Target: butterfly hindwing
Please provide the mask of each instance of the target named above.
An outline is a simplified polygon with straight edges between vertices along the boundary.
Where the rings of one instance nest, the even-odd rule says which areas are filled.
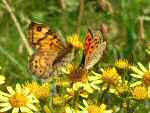
[[[49,73],[52,73],[53,70],[52,67],[54,61],[57,56],[58,53],[54,52],[55,51],[51,49],[51,50],[46,51],[40,50],[32,55],[30,59],[30,65],[29,65],[32,72],[34,74],[41,78],[45,79],[49,77]]]

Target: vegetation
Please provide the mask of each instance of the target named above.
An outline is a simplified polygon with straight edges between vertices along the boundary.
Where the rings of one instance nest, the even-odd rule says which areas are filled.
[[[11,112],[12,110],[1,109],[7,107],[18,108],[22,106],[30,106],[28,110],[20,108],[21,112],[33,113],[31,111],[38,113],[106,113],[148,113],[150,110],[150,53],[150,0],[69,0],[29,0],[31,1],[23,0],[1,0],[0,3],[0,73],[0,112]],[[107,42],[107,48],[105,51],[103,56],[98,64],[87,74],[88,78],[84,78],[79,82],[74,82],[66,80],[66,76],[70,76],[72,72],[75,68],[74,64],[70,64],[64,69],[65,73],[65,77],[57,77],[50,81],[44,81],[39,79],[31,74],[29,66],[29,59],[33,50],[28,43],[28,27],[31,22],[39,22],[50,27],[59,34],[66,39],[70,36],[74,38],[73,34],[77,34],[78,38],[84,45],[86,33],[90,27],[93,31],[101,30],[105,39]],[[82,55],[81,52],[81,48],[77,49],[81,57],[76,56],[76,59],[81,59]],[[21,101],[15,102],[15,97],[21,98]],[[27,93],[29,88],[33,95],[31,96]],[[22,103],[27,100],[24,98],[28,98],[30,102]],[[13,113],[18,113],[17,109],[13,110]],[[84,79],[88,85],[81,81]],[[10,105],[3,104],[7,101]],[[67,84],[74,84],[71,86]],[[81,60],[75,60],[79,62]],[[7,94],[9,91],[9,97]],[[22,96],[20,93],[22,91]]]

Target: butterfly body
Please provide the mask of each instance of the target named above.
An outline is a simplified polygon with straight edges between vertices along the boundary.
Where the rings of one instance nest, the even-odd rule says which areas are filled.
[[[61,68],[63,66],[72,61],[74,54],[73,56],[74,51],[72,46],[71,45],[67,45],[62,39],[58,37],[56,33],[55,33],[48,27],[38,23],[31,23],[29,27],[29,41],[32,47],[36,49],[35,53],[32,55],[29,61],[30,63],[29,65],[32,73],[39,77],[43,79],[47,79],[57,74],[60,74]],[[69,55],[70,57],[67,56]]]

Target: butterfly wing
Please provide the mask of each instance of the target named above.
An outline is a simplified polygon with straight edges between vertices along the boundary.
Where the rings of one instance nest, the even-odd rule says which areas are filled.
[[[36,52],[36,53],[31,56],[30,61],[30,66],[29,64],[32,73],[39,77],[43,79],[47,79],[49,76],[49,72],[50,74],[53,70],[52,69],[52,64],[55,59],[56,58],[58,53],[55,52],[57,51],[55,51],[51,49],[51,50],[46,51],[40,50]]]
[[[89,29],[86,35],[85,43],[84,54],[85,55],[86,55],[91,44],[92,43],[93,35],[90,29]]]
[[[57,68],[62,64],[64,65],[64,64],[69,61],[64,60],[67,54],[69,54],[68,48],[64,42],[55,34],[57,33],[52,32],[49,28],[41,24],[35,23],[31,23],[29,27],[29,41],[31,45],[32,43],[32,47],[36,48],[38,50],[31,56],[30,61],[30,68],[32,72],[32,73],[41,78],[46,79],[52,76]]]
[[[36,23],[32,22],[29,26],[29,41],[30,45],[34,48],[38,48],[39,47],[39,43],[40,41],[45,39],[46,38],[46,34],[49,33],[50,33],[51,29],[50,31],[49,27],[43,25],[39,23]]]
[[[100,38],[102,37],[100,32],[98,31],[96,34],[96,35],[93,39],[86,53],[85,57],[84,68],[89,69],[93,67],[100,59],[102,55],[104,50],[105,50],[106,46],[106,42],[104,41],[105,42],[101,42]]]
[[[64,51],[57,57],[53,63],[53,65],[54,69],[55,69],[53,73],[50,74],[52,75],[59,75],[63,74],[63,73],[62,69],[69,63],[74,59],[74,53],[75,49],[72,45],[68,45],[68,48],[67,46],[66,51]]]

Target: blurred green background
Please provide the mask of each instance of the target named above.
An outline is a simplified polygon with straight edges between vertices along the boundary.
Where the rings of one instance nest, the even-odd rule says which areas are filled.
[[[108,47],[100,64],[104,66],[113,65],[114,61],[119,58],[126,58],[133,62],[139,61],[147,63],[148,59],[148,55],[144,52],[149,42],[150,36],[150,0],[88,0],[1,0],[0,3],[0,64],[3,68],[2,67],[1,73],[7,76],[8,81],[20,80],[24,80],[31,79],[31,74],[28,68],[28,64],[29,54],[26,48],[16,27],[16,23],[21,26],[20,30],[24,33],[27,40],[28,26],[31,21],[39,22],[49,26],[57,32],[66,38],[67,36],[78,32],[83,40],[85,38],[85,34],[88,28],[97,29],[104,23],[107,25],[108,29],[107,36],[108,34]],[[11,14],[13,13],[18,22],[13,21]],[[9,5],[9,8],[13,11],[9,12],[7,5]]]

